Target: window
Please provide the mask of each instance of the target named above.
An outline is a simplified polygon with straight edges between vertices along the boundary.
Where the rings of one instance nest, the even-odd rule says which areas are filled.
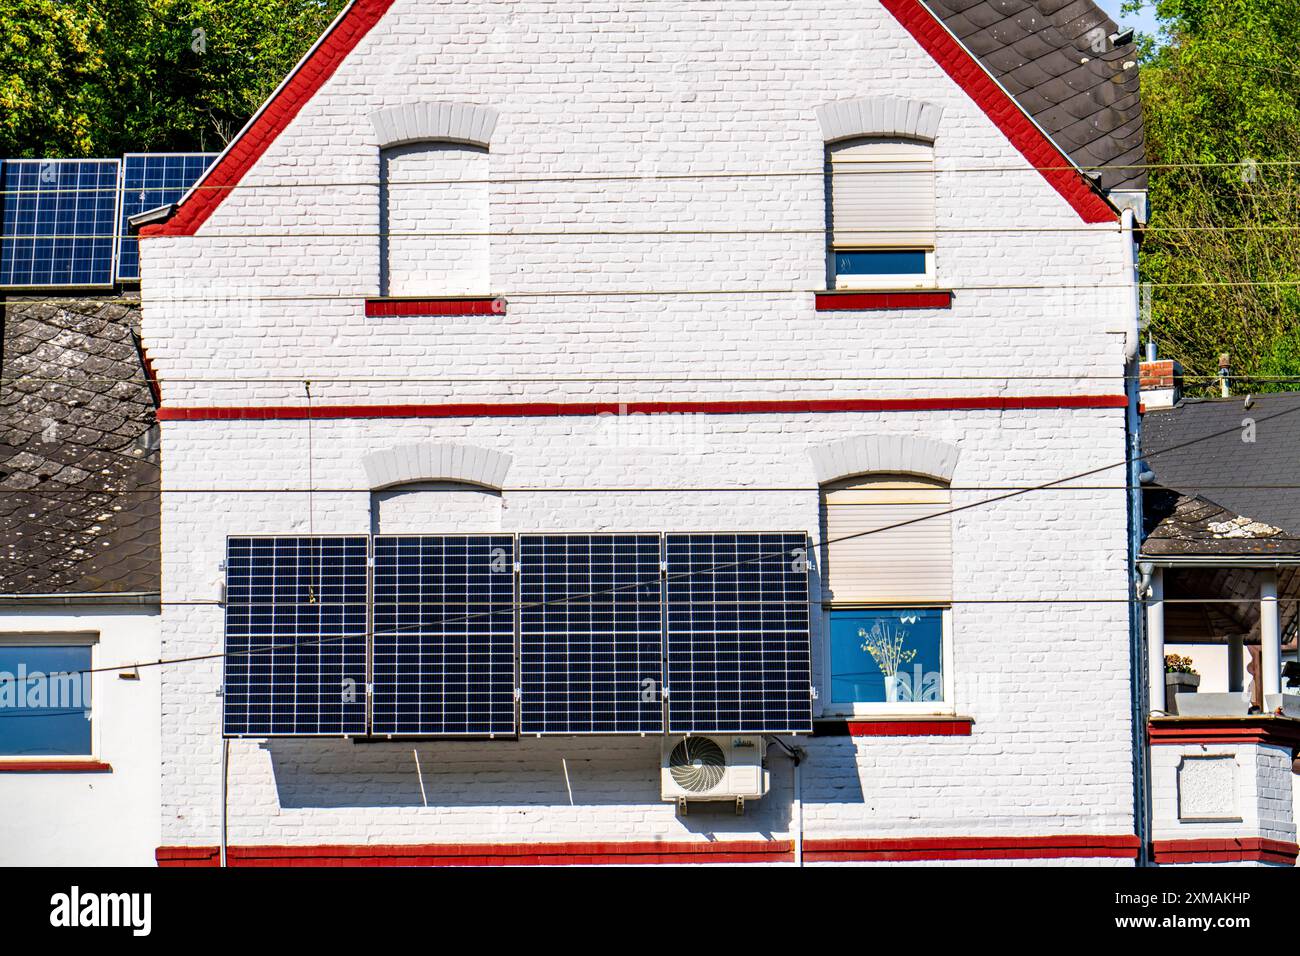
[[[841,142],[828,147],[829,172],[831,272],[837,289],[904,288],[934,286],[935,200],[932,145],[923,142],[903,139],[872,139]]]
[[[488,151],[483,147],[439,142],[425,142],[386,148],[381,155],[381,276],[380,291],[383,296],[418,297],[482,296],[489,294],[489,186]]]
[[[872,474],[830,484],[823,491],[824,585],[830,615],[826,659],[828,679],[827,711],[853,715],[894,710],[936,713],[951,711],[949,607],[952,596],[952,545],[949,489],[944,481],[903,474]]]
[[[92,752],[91,719],[91,646],[90,642],[46,643],[10,643],[0,638],[0,757],[65,756],[90,756]]]

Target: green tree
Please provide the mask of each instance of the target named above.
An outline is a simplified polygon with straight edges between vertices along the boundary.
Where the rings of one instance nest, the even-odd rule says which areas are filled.
[[[103,21],[89,5],[64,3],[59,0],[0,0],[0,156],[33,157],[56,155],[84,156],[93,153],[98,125],[96,113],[101,101],[99,85],[104,73],[103,41],[105,30]]]
[[[222,148],[265,100],[342,8],[344,0],[0,0],[0,156],[117,155],[127,151],[210,150]]]
[[[1212,390],[1220,353],[1231,355],[1234,375],[1247,378],[1241,385],[1257,391],[1296,388],[1297,382],[1264,382],[1261,377],[1300,375],[1300,245],[1300,181],[1295,164],[1300,158],[1300,77],[1294,58],[1300,47],[1300,23],[1293,0],[1158,0],[1156,10],[1163,27],[1163,44],[1145,37],[1142,82],[1150,173],[1151,223],[1142,247],[1142,277],[1152,284],[1152,331],[1166,356],[1180,360],[1201,391]]]

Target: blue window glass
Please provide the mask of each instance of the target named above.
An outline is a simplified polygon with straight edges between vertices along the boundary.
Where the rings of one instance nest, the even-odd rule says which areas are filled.
[[[892,608],[888,609],[839,610],[831,611],[831,703],[939,702],[943,700],[942,652],[943,609]]]
[[[0,643],[0,756],[67,756],[91,754],[91,646],[13,645]]]
[[[924,275],[926,271],[926,252],[922,250],[892,250],[888,251],[871,251],[839,252],[835,253],[835,270],[837,275]]]

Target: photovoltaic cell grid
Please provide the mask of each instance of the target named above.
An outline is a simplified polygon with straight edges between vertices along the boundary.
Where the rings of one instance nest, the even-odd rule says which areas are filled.
[[[218,153],[196,153],[192,154],[128,154],[123,158],[122,175],[122,196],[117,275],[122,280],[140,280],[139,237],[129,232],[128,221],[130,217],[179,201],[214,161]]]
[[[509,535],[487,536],[412,536],[375,538],[374,579],[372,731],[377,734],[464,735],[511,735],[515,733],[514,598],[514,538]]]
[[[591,734],[658,733],[663,730],[660,536],[656,534],[607,535],[520,535],[520,642],[521,732],[532,734]]]
[[[807,733],[812,728],[807,538],[802,533],[666,534],[668,727],[670,733]]]
[[[226,639],[224,702],[224,734],[231,736],[294,736],[360,734],[366,733],[366,693],[368,577],[368,538],[364,537],[317,537],[229,538],[227,550]]]
[[[87,287],[113,286],[114,276],[115,235],[118,222],[118,189],[120,161],[113,160],[5,160],[1,166],[3,182],[0,188],[0,287],[19,288],[58,286]]]

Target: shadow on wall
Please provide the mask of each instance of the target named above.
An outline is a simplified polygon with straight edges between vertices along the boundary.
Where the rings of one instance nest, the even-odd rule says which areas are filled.
[[[609,808],[661,805],[659,773],[660,738],[585,738],[577,737],[465,742],[359,743],[336,739],[274,739],[260,745],[269,755],[281,808],[495,808],[574,807]],[[793,821],[793,776],[790,762],[775,746],[768,751],[772,790],[761,801],[751,802],[743,816],[736,816],[732,804],[694,803],[680,824],[690,832],[788,833]],[[862,802],[862,791],[852,746],[825,747],[814,742],[816,766],[804,763],[805,800],[811,799],[810,783],[817,792],[817,802]]]

